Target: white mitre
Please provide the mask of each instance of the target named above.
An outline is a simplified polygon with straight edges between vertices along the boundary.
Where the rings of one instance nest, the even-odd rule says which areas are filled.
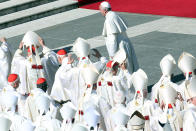
[[[0,131],[8,131],[9,130],[12,123],[11,120],[6,117],[6,114],[0,114]]]

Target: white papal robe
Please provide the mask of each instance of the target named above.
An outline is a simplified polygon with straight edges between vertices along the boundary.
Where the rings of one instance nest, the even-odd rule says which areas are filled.
[[[127,68],[129,72],[130,73],[131,73],[137,70],[139,67],[135,52],[133,47],[126,33],[127,27],[123,20],[114,12],[113,11],[109,11],[106,15],[105,17],[105,21],[102,35],[105,37],[105,41],[109,56],[112,57],[116,54],[115,53],[120,49],[118,48],[124,48],[125,52],[126,50],[127,58]]]

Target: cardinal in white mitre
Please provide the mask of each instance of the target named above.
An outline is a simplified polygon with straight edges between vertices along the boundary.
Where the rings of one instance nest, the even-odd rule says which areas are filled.
[[[45,64],[43,67],[42,62],[40,56],[38,52],[38,49],[41,45],[43,49],[42,52],[44,55],[45,57],[51,50],[47,47],[46,47],[44,42],[42,38],[41,38],[35,33],[30,31],[26,33],[22,41],[19,46],[19,50],[18,48],[15,53],[13,58],[11,72],[14,73],[19,74],[19,75],[21,79],[21,84],[20,93],[22,94],[26,94],[30,93],[33,89],[37,88],[36,83],[36,82],[39,77],[44,77],[44,79],[46,75],[48,75],[49,70],[46,71],[46,67]],[[23,51],[26,47],[27,51],[27,55],[25,58],[25,52]],[[50,82],[53,80],[46,80]]]
[[[123,20],[118,16],[115,12],[111,11],[111,7],[109,3],[104,1],[100,5],[100,10],[101,14],[105,17],[105,21],[102,35],[105,37],[105,41],[106,45],[110,58],[112,58],[119,49],[120,48],[124,48],[126,52],[128,58],[127,60],[128,66],[127,64],[129,73],[131,73],[137,70],[139,67],[134,49],[126,33],[127,27]]]

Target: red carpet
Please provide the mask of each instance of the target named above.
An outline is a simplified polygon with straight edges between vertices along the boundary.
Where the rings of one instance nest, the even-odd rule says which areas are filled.
[[[138,13],[146,14],[163,15],[174,16],[187,17],[191,17],[196,18],[196,0],[106,0],[111,3],[112,9],[112,10],[117,11],[123,12]],[[93,9],[98,9],[100,2],[96,3],[83,6],[82,7],[82,8]],[[87,1],[85,0],[79,0],[82,1]],[[95,0],[90,0],[93,1],[97,1]]]

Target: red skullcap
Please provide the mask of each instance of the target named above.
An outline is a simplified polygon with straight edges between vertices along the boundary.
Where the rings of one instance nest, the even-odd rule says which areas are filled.
[[[15,82],[17,80],[18,76],[17,74],[10,74],[8,78],[8,82]]]
[[[58,51],[57,54],[60,55],[66,55],[68,53],[64,50],[62,49]]]
[[[111,68],[112,68],[112,62],[114,61],[109,61],[106,65],[106,67]]]
[[[37,84],[41,84],[47,81],[46,80],[45,78],[40,78],[37,80]]]
[[[168,104],[168,108],[171,109],[173,108],[171,104]]]

